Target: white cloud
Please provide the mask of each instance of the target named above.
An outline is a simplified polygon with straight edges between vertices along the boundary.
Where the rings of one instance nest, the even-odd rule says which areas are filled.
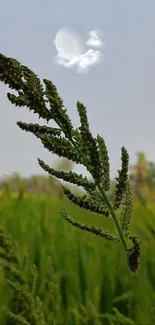
[[[69,61],[65,59],[64,60],[61,56],[57,55],[56,60],[57,64],[59,64],[65,67],[66,68],[71,68],[75,67],[77,72],[81,73],[84,72],[88,72],[88,68],[91,66],[96,65],[96,64],[101,62],[102,56],[103,56],[101,52],[96,50],[90,49],[87,52],[82,55],[75,57]]]
[[[87,46],[95,47],[97,48],[101,48],[104,44],[102,41],[98,31],[96,30],[91,30],[89,33],[89,38],[86,43]]]
[[[71,43],[70,41],[69,44],[67,40],[67,42],[63,41],[63,44],[59,44],[61,50],[61,46],[63,45],[62,51],[58,52],[56,57],[55,58],[55,63],[61,65],[65,68],[75,68],[77,73],[81,73],[88,72],[90,67],[100,63],[103,57],[103,53],[101,51],[90,48],[85,52],[81,53],[79,50],[80,55],[77,55],[78,42],[74,37],[73,41],[73,34],[71,35],[72,34],[66,36],[72,37],[72,42],[74,41],[74,44],[76,44],[76,51],[74,51],[75,47],[73,48],[69,47]],[[89,32],[89,38],[85,43],[87,46],[99,48],[103,46],[104,43],[102,41],[97,32],[98,31],[93,31],[93,30]],[[65,57],[61,54],[65,52]],[[71,56],[71,59],[67,58]],[[56,43],[55,41],[54,44]],[[65,49],[64,47],[65,44]]]

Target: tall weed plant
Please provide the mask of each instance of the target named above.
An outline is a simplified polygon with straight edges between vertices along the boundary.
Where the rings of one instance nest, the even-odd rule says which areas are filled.
[[[112,234],[106,229],[98,228],[77,222],[68,215],[67,211],[63,210],[61,212],[62,217],[66,219],[70,224],[86,232],[90,232],[107,240],[115,242],[121,242],[124,248],[127,259],[128,266],[132,272],[136,273],[139,267],[140,261],[140,243],[139,238],[130,234],[130,221],[132,214],[132,198],[128,174],[129,156],[125,147],[122,147],[121,154],[122,165],[119,171],[116,180],[115,196],[113,202],[108,199],[107,192],[110,188],[110,165],[107,147],[103,138],[98,134],[94,138],[91,132],[89,126],[86,107],[78,101],[76,105],[80,120],[80,127],[74,128],[61,99],[54,84],[50,81],[46,79],[43,80],[44,86],[35,73],[27,67],[21,64],[16,60],[0,54],[0,80],[18,93],[17,95],[9,93],[7,95],[10,102],[15,105],[20,107],[24,106],[28,107],[30,111],[36,113],[47,122],[52,120],[57,124],[57,128],[18,121],[17,124],[21,129],[34,134],[42,143],[45,148],[51,152],[72,161],[74,163],[83,165],[91,175],[93,180],[89,181],[87,178],[72,171],[67,172],[53,169],[42,160],[38,159],[39,165],[48,173],[56,177],[81,187],[87,192],[83,197],[79,197],[72,193],[69,188],[63,186],[64,194],[68,197],[70,201],[82,208],[101,215],[106,218],[111,217],[113,218],[118,235]],[[121,216],[119,221],[116,215],[117,209],[121,209]]]
[[[50,152],[67,159],[77,164],[82,164],[92,176],[91,182],[88,178],[71,171],[61,171],[50,167],[42,160],[38,158],[39,165],[49,174],[64,181],[83,188],[87,194],[76,196],[69,187],[62,186],[63,192],[72,204],[65,203],[61,210],[51,214],[52,209],[57,209],[55,202],[51,200],[52,204],[50,212],[46,210],[48,206],[43,199],[27,202],[23,195],[15,199],[11,198],[9,191],[1,200],[1,214],[7,218],[2,218],[3,229],[0,230],[1,284],[1,291],[5,286],[5,294],[1,294],[1,299],[4,303],[2,318],[2,324],[48,325],[59,324],[104,324],[110,325],[137,324],[134,322],[150,322],[155,320],[155,312],[153,307],[154,297],[153,285],[154,279],[151,261],[153,251],[149,251],[150,256],[144,261],[142,255],[142,270],[137,278],[131,277],[126,267],[135,275],[139,269],[141,255],[139,238],[131,233],[133,229],[136,233],[140,226],[131,224],[133,212],[133,205],[128,172],[129,156],[125,146],[121,150],[121,165],[116,182],[114,199],[110,200],[107,194],[110,188],[110,165],[107,147],[103,138],[98,134],[94,138],[89,127],[86,108],[82,103],[77,102],[77,110],[79,114],[80,127],[74,128],[55,86],[51,81],[44,79],[42,83],[35,73],[14,59],[0,54],[0,80],[18,93],[7,93],[10,103],[20,107],[25,106],[48,122],[53,120],[57,124],[55,128],[34,123],[17,122],[18,126],[23,130],[34,134]],[[149,237],[153,232],[153,225],[147,224]],[[141,282],[145,280],[143,288],[148,296],[142,298],[142,287]],[[94,218],[90,217],[94,214],[101,223],[95,225]],[[122,247],[125,252],[127,263],[125,263]],[[143,229],[138,232],[142,238]],[[12,233],[12,239],[5,233]],[[76,210],[75,205],[81,209]],[[49,222],[49,216],[53,218]],[[77,211],[80,216],[76,217]],[[57,218],[53,217],[57,213]],[[74,214],[74,219],[70,216]],[[143,308],[145,302],[145,311]]]

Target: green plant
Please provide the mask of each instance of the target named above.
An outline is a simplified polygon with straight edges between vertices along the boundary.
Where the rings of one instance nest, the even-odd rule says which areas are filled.
[[[0,264],[3,265],[4,271],[5,271],[6,281],[12,292],[12,299],[6,308],[6,306],[1,307],[3,312],[4,312],[10,325],[16,324],[23,325],[51,325],[55,324],[56,318],[59,322],[59,313],[61,298],[59,292],[59,288],[57,282],[56,276],[53,276],[53,271],[52,264],[48,263],[49,268],[44,277],[43,287],[41,292],[37,292],[38,280],[38,272],[37,268],[35,264],[32,266],[30,274],[25,278],[24,269],[27,263],[27,259],[25,255],[24,261],[21,262],[17,253],[17,246],[12,240],[11,236],[6,235],[2,228],[0,228]]]
[[[72,202],[80,207],[102,215],[106,217],[111,215],[117,229],[118,235],[111,234],[109,231],[101,228],[91,227],[77,222],[68,216],[67,211],[61,210],[62,217],[74,226],[87,231],[91,232],[108,240],[122,242],[126,254],[129,267],[132,272],[136,273],[139,267],[140,261],[140,244],[139,239],[135,236],[130,235],[130,221],[132,213],[132,200],[128,172],[129,157],[127,150],[122,146],[122,156],[121,154],[122,166],[118,172],[118,176],[116,180],[115,194],[113,202],[109,200],[106,193],[110,188],[110,168],[107,148],[104,139],[99,135],[93,137],[89,127],[86,108],[81,102],[77,101],[77,108],[80,119],[80,127],[74,128],[55,86],[51,81],[44,79],[44,87],[35,73],[25,66],[20,64],[17,60],[5,56],[0,53],[0,80],[18,93],[17,95],[9,93],[7,95],[10,102],[17,106],[25,106],[48,122],[54,120],[58,126],[57,128],[18,121],[17,124],[21,129],[32,133],[39,138],[46,149],[77,164],[83,164],[94,180],[90,182],[87,178],[72,171],[67,172],[63,171],[59,171],[49,167],[43,160],[38,159],[39,165],[50,174],[58,178],[76,185],[83,187],[87,193],[82,197],[77,197],[67,188],[63,186],[64,193]],[[120,223],[116,216],[116,210],[121,209],[121,214]]]

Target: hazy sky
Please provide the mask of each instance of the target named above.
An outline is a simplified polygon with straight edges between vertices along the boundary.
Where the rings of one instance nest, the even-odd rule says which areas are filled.
[[[7,56],[13,57],[30,68],[42,78],[50,79],[56,86],[62,98],[74,123],[78,125],[78,115],[76,109],[76,100],[82,101],[87,107],[91,129],[94,135],[98,133],[103,136],[108,146],[111,162],[112,177],[120,165],[120,150],[122,145],[126,146],[130,155],[131,164],[135,161],[135,152],[144,150],[149,160],[155,161],[155,0],[105,0],[43,0],[0,0],[1,15],[0,24],[0,52]],[[17,171],[23,175],[43,173],[37,162],[37,156],[50,164],[57,158],[45,150],[39,140],[32,135],[20,130],[16,124],[17,120],[36,122],[38,117],[29,112],[27,108],[17,108],[11,105],[6,97],[7,87],[0,83],[0,149],[1,153],[0,166],[0,175],[7,174]],[[66,69],[60,66],[53,65],[52,58],[57,54],[53,42],[56,33],[59,28],[66,24],[77,30],[83,39],[87,39],[88,30],[97,28],[103,30],[103,39],[105,43],[104,54],[104,62],[100,65],[93,68],[88,74],[82,75],[78,74],[73,70]]]

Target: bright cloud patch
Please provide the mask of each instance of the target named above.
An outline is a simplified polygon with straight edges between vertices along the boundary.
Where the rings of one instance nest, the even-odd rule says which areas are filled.
[[[97,31],[90,31],[89,34],[89,39],[84,43],[76,32],[70,29],[63,27],[57,33],[54,42],[55,47],[56,45],[57,52],[58,52],[56,57],[55,58],[55,62],[60,65],[61,65],[66,68],[76,68],[76,71],[80,73],[87,72],[91,66],[95,65],[98,63],[100,63],[103,56],[102,52],[101,51],[90,48],[86,51],[86,45],[91,47],[98,48],[102,47],[103,43],[100,37],[98,36]]]
[[[87,40],[86,45],[92,47],[101,48],[104,44],[101,39],[100,35],[98,34],[100,33],[95,30],[93,30],[89,32],[89,39]]]

